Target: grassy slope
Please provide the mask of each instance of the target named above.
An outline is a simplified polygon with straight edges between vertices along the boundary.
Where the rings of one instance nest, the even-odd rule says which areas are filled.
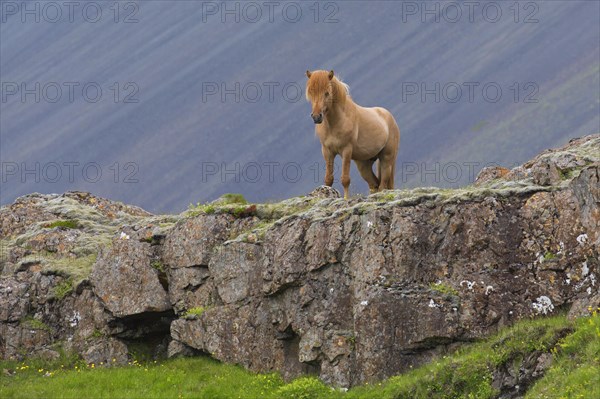
[[[445,357],[403,375],[391,378],[381,383],[357,387],[345,392],[329,388],[313,377],[300,378],[287,384],[276,374],[260,375],[250,373],[237,366],[225,365],[208,358],[175,359],[157,363],[134,361],[127,367],[106,368],[78,363],[76,359],[64,358],[51,363],[32,360],[26,363],[6,362],[0,363],[1,369],[16,370],[16,375],[8,376],[4,370],[0,377],[0,398],[79,398],[83,397],[104,398],[126,397],[131,398],[190,398],[359,398],[488,398],[498,394],[491,385],[493,371],[500,365],[518,368],[525,357],[536,351],[553,353],[553,363],[547,374],[528,391],[526,398],[583,398],[600,397],[600,317],[595,311],[590,317],[571,322],[562,316],[523,321],[485,341],[467,346],[451,356]]]

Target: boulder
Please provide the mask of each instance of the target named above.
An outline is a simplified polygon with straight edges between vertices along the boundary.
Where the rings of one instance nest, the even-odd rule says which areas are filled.
[[[112,246],[101,251],[91,274],[90,279],[95,295],[101,300],[107,310],[116,317],[121,318],[149,312],[162,312],[172,309],[166,292],[159,280],[159,273],[151,264],[152,260],[150,244],[134,240],[117,238],[113,241]]]

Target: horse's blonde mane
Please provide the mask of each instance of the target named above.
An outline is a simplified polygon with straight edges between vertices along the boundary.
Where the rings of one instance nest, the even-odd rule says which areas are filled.
[[[314,71],[307,83],[306,95],[306,99],[310,101],[312,96],[320,96],[324,91],[328,89],[331,83],[333,100],[340,103],[345,102],[346,98],[350,96],[350,87],[340,79],[334,76],[330,81],[327,71]]]
[[[335,78],[338,82],[344,88],[346,96],[350,96],[350,89],[349,85],[341,80],[342,79]]]
[[[350,95],[350,90],[349,85],[345,83],[336,77],[334,77],[331,81],[332,86],[333,90],[333,101],[343,104]]]

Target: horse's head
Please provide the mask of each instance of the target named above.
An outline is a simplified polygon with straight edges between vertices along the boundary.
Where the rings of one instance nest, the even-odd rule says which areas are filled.
[[[334,88],[332,84],[334,76],[334,70],[328,71],[320,70],[311,72],[307,70],[306,73],[308,80],[306,86],[306,99],[311,102],[312,106],[311,116],[315,124],[320,124],[329,107],[332,105],[333,99],[333,92]]]

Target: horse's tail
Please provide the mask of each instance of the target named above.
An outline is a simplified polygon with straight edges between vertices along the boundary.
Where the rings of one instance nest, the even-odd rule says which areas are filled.
[[[382,173],[381,168],[381,162],[379,158],[376,160],[377,164],[377,178],[379,181],[380,186],[381,184]]]

